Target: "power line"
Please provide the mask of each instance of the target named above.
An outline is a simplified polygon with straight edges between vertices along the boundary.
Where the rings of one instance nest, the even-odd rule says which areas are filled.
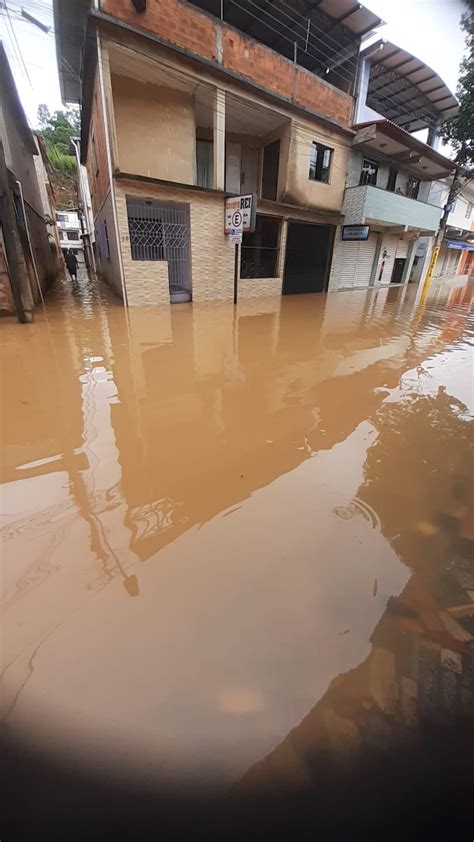
[[[279,7],[272,5],[272,9],[290,20],[295,27],[300,27],[302,31],[302,36],[298,36],[298,33],[293,31],[289,26],[271,15],[267,8],[258,6],[253,0],[247,0],[263,13],[271,17],[277,22],[291,32],[298,38],[299,37],[306,42],[308,33],[308,20],[311,25],[311,18],[304,18],[303,15],[301,21],[297,20],[294,15],[289,14]],[[324,34],[327,40],[333,41],[339,51],[343,48],[340,42],[335,39],[326,31]],[[332,58],[330,54],[315,46],[315,49],[327,58]],[[349,58],[346,63],[352,63],[356,66],[356,60]],[[306,46],[304,51],[316,58]],[[282,4],[295,11],[288,4],[281,0]],[[316,40],[323,42],[320,37]],[[305,19],[306,23],[301,22]],[[295,41],[293,37],[292,43]]]
[[[14,39],[17,46],[20,58],[22,64],[27,78],[32,89],[33,87],[22,53],[20,46],[16,37],[16,35],[10,16],[9,9],[5,4],[5,8],[7,16]]]
[[[293,47],[295,43],[295,33],[289,26],[276,18],[266,10],[257,5],[253,0],[245,0],[251,5],[274,20],[280,26],[284,28],[294,36],[289,37],[271,25],[263,21],[253,12],[240,5],[237,0],[233,0],[233,5],[239,8],[247,14],[277,34],[281,38],[287,41]],[[333,69],[331,72],[340,77],[345,82],[351,84],[353,80],[352,74],[346,71]],[[318,51],[326,60],[331,61],[334,57],[320,48],[315,46],[314,49]],[[321,64],[321,58],[316,55],[313,51],[307,48],[304,53],[309,55]],[[337,44],[340,51],[342,45]],[[356,64],[353,59],[350,61]]]

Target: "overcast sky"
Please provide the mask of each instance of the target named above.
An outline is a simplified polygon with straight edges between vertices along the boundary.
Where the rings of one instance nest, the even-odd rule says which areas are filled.
[[[386,21],[386,26],[378,30],[378,34],[417,56],[435,70],[454,92],[456,85],[459,65],[464,49],[464,35],[460,29],[459,22],[464,6],[463,0],[367,0],[363,4]],[[40,103],[47,103],[51,111],[62,108],[57,75],[54,36],[52,31],[45,35],[32,24],[21,19],[22,6],[46,25],[53,27],[52,0],[5,0],[10,15],[2,8],[0,14],[0,36],[4,43],[26,113],[33,128],[37,125],[37,108]],[[20,52],[26,68],[21,63]]]

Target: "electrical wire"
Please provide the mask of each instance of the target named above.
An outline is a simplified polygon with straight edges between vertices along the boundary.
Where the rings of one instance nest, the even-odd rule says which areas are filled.
[[[5,8],[6,13],[14,40],[17,47],[21,62],[25,72],[26,77],[29,83],[31,88],[33,88],[33,86],[21,51],[12,22],[10,17],[10,13],[7,5],[2,8]]]
[[[280,21],[268,11],[268,7],[261,7],[252,0],[245,0],[255,7],[262,13],[270,17],[282,26],[283,26],[297,38],[299,37],[298,34],[287,25]],[[306,43],[307,25],[297,20],[294,15],[290,15],[283,10],[276,6],[272,5],[272,9],[283,15],[293,22],[294,26],[302,28],[304,35],[303,39]],[[341,51],[341,43],[334,39],[328,33],[324,33],[326,38],[330,40],[334,40],[336,46],[339,51]],[[333,60],[334,57],[317,47],[314,48],[321,53],[327,58]],[[304,52],[316,58],[316,57],[308,48],[304,48]],[[357,65],[357,61],[349,57],[346,62]],[[285,36],[281,35],[293,44],[295,41],[295,37],[289,39]],[[252,16],[260,22],[260,19],[255,15]],[[239,5],[233,0],[232,5]],[[319,37],[318,40],[323,41]],[[349,44],[345,46],[350,46]]]
[[[257,9],[259,13],[265,14],[290,33],[290,37],[281,32],[269,24],[263,21],[253,12],[241,5],[237,0],[233,0],[232,5],[242,10],[245,14],[250,15],[253,19],[262,24],[286,41],[293,47],[295,42],[295,35],[298,37],[296,33],[286,24],[283,21],[279,20],[266,9],[262,8],[252,0],[244,0]],[[316,60],[321,65],[334,60],[334,54],[329,53],[320,47],[313,45],[315,50],[321,55],[316,55],[313,50],[308,48],[303,52]],[[352,84],[353,79],[350,73],[340,70],[333,69],[330,72],[340,77],[346,83]],[[297,19],[289,15],[283,10],[272,7],[281,14],[294,22],[295,26],[303,26]],[[341,44],[328,34],[330,33],[325,33],[325,37],[333,41],[338,50],[341,51]],[[357,66],[357,60],[349,57],[345,62]],[[324,43],[321,38],[317,38],[318,42]],[[34,8],[34,4],[30,2],[30,8]],[[55,34],[52,29],[49,34]],[[9,0],[10,3],[15,2],[15,0]],[[77,28],[82,32],[82,27]]]

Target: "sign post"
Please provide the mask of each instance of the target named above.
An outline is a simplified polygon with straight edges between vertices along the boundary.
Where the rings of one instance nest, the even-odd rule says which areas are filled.
[[[248,195],[235,197],[226,199],[225,204],[225,234],[228,234],[235,247],[234,260],[234,285],[233,296],[234,304],[237,304],[238,292],[239,254],[244,232],[251,232],[255,230],[256,207],[256,196],[250,194]]]

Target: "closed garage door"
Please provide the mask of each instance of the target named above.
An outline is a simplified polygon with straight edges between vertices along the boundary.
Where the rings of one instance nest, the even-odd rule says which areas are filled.
[[[377,234],[370,234],[368,241],[344,241],[342,244],[342,255],[340,277],[340,288],[366,287],[369,286],[377,242]]]

